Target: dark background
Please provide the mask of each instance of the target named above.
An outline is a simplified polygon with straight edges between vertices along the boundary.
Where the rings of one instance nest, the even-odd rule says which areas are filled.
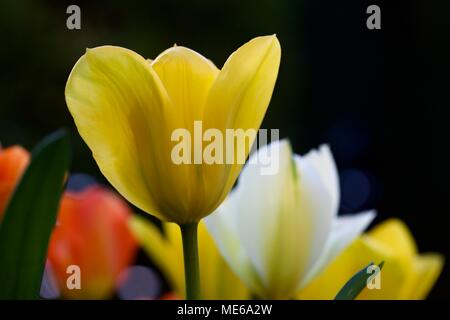
[[[72,172],[88,172],[104,182],[88,150],[77,133],[64,101],[64,87],[71,68],[87,47],[109,44],[125,46],[151,59],[175,43],[192,48],[208,57],[220,68],[230,53],[255,36],[276,33],[282,45],[282,63],[276,88],[263,127],[280,129],[281,137],[289,137],[296,153],[304,153],[324,142],[330,143],[341,173],[342,212],[354,212],[371,208],[378,209],[377,222],[393,216],[402,218],[414,232],[420,251],[437,251],[449,256],[450,181],[448,147],[448,125],[450,54],[450,6],[448,1],[339,1],[295,0],[221,1],[200,0],[180,1],[2,1],[0,5],[1,64],[0,83],[0,139],[3,145],[22,144],[29,149],[46,134],[60,127],[70,128],[72,134],[73,154]],[[71,31],[66,28],[66,7],[77,3],[81,8],[82,29]],[[449,268],[448,264],[429,298],[448,298],[450,294]],[[366,9],[372,3],[381,7],[381,30],[367,30],[366,25]]]

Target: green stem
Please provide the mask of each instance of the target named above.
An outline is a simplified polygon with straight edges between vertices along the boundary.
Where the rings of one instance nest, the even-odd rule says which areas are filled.
[[[200,283],[199,262],[198,253],[197,230],[198,222],[185,224],[180,226],[182,236],[185,276],[186,298],[189,300],[200,300]]]

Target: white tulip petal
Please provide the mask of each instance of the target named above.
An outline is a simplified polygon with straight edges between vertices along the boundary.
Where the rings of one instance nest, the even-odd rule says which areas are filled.
[[[284,143],[277,141],[271,144],[262,147],[251,157],[241,173],[236,190],[236,199],[239,205],[239,213],[236,217],[236,226],[244,247],[256,269],[263,279],[266,277],[268,268],[266,257],[270,254],[268,245],[273,241],[272,237],[274,233],[271,229],[277,223],[280,199],[278,194],[273,193],[274,189],[278,187],[280,182],[284,182],[280,179],[280,170],[274,175],[269,175],[263,176],[260,171],[261,167],[258,161],[251,161],[261,153],[268,152],[272,155],[278,155],[279,162],[285,162],[290,157],[289,150],[283,147]],[[281,155],[283,149],[287,154]],[[284,163],[279,167],[286,168]],[[260,232],[253,232],[258,229]],[[267,278],[263,280],[267,283]]]
[[[314,165],[320,176],[329,193],[330,193],[334,213],[336,216],[339,208],[340,196],[339,176],[338,172],[333,156],[329,147],[327,144],[323,144],[316,150],[312,150],[302,157],[305,161],[309,162]]]
[[[251,160],[242,172],[238,185],[236,199],[239,204],[239,213],[236,218],[239,237],[243,246],[264,284],[265,288],[271,288],[270,296],[283,297],[283,293],[293,291],[304,272],[309,255],[310,229],[311,216],[307,214],[298,214],[299,211],[310,210],[300,202],[301,194],[297,180],[298,178],[291,148],[287,141],[278,141],[259,149],[258,154],[269,153],[271,161],[278,161],[278,172],[273,175],[263,175],[261,169],[263,165],[259,162],[255,164]]]
[[[263,294],[263,288],[261,280],[259,277],[242,245],[237,233],[236,221],[235,218],[238,213],[235,207],[235,191],[232,191],[222,205],[212,214],[205,218],[205,223],[219,250],[227,263],[238,276],[246,285],[247,287],[252,289],[255,294]]]
[[[369,211],[352,215],[346,215],[338,217],[334,222],[332,231],[320,256],[304,278],[299,288],[300,289],[306,285],[328,265],[335,258],[358,236],[366,229],[375,217],[376,215],[375,211]]]
[[[321,254],[325,246],[332,228],[332,224],[336,216],[335,209],[329,187],[324,183],[331,180],[321,178],[325,173],[318,171],[324,167],[317,165],[318,161],[312,161],[313,157],[317,159],[318,155],[310,152],[306,157],[295,156],[295,160],[299,176],[300,200],[303,210],[294,214],[311,217],[308,226],[310,230],[311,238],[309,242],[309,255],[307,261],[307,271],[312,267]]]

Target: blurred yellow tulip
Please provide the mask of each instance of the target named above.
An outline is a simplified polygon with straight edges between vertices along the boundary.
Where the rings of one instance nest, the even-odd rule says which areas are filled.
[[[185,297],[183,261],[183,254],[179,227],[175,224],[171,223],[163,223],[163,231],[142,217],[136,216],[131,220],[131,227],[138,241],[142,246],[145,251],[162,272],[179,297]],[[203,222],[200,222],[198,232],[202,294],[204,299],[245,299],[249,298],[249,292],[241,282],[234,274],[227,265],[221,256],[206,228]]]
[[[380,284],[380,289],[371,289],[365,288],[358,297],[358,299],[423,299],[427,296],[440,274],[444,263],[444,258],[440,254],[434,253],[418,254],[417,248],[414,239],[406,225],[398,219],[391,219],[377,225],[374,229],[360,237],[306,287],[298,295],[298,299],[333,299],[339,290],[350,277],[370,262],[377,262],[384,261],[384,265],[381,271]]]
[[[225,199],[242,168],[242,164],[175,164],[171,158],[171,151],[177,143],[172,141],[172,134],[176,129],[185,128],[193,134],[194,121],[201,121],[204,129],[215,128],[224,133],[226,129],[258,129],[264,116],[272,94],[279,68],[281,51],[276,35],[254,38],[232,54],[220,70],[209,60],[193,50],[180,46],[169,48],[152,61],[147,60],[135,52],[121,47],[105,46],[90,49],[78,60],[67,81],[65,93],[67,104],[80,134],[91,150],[100,170],[113,186],[127,199],[137,207],[163,220],[177,223],[181,225],[196,222],[210,213]],[[252,138],[246,150],[246,156],[254,139]],[[193,144],[192,149],[200,147]]]

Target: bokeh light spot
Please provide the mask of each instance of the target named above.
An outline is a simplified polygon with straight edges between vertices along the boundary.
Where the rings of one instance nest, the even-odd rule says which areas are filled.
[[[341,208],[343,212],[352,212],[361,209],[369,200],[371,196],[372,191],[372,187],[371,182],[369,178],[363,171],[354,169],[343,170],[340,175],[341,187]]]
[[[154,299],[160,295],[161,286],[161,282],[157,274],[151,268],[136,265],[128,268],[120,274],[121,284],[118,289],[118,295],[121,300],[149,300]]]

